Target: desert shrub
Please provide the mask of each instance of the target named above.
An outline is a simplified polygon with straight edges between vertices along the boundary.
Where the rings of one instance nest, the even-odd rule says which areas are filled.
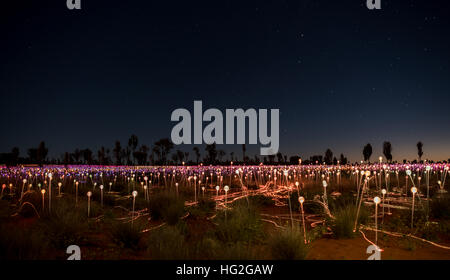
[[[42,259],[48,244],[48,240],[42,232],[33,228],[27,229],[18,229],[1,225],[0,228],[0,259],[7,260],[29,260]]]
[[[431,216],[437,219],[449,219],[450,217],[450,195],[444,195],[446,196],[438,197],[434,197],[431,202],[430,205],[431,212]]]
[[[309,248],[305,245],[303,233],[297,228],[293,229],[289,227],[284,229],[279,233],[274,234],[269,241],[269,245],[271,254],[274,259],[281,260],[301,260],[305,258]]]
[[[215,231],[215,235],[220,241],[227,242],[249,241],[256,240],[262,236],[262,226],[259,214],[255,208],[247,206],[247,201],[242,201],[241,203],[237,203],[230,211],[228,209],[225,216],[225,212],[220,213],[217,220],[218,224]]]
[[[335,219],[328,218],[327,223],[332,230],[333,234],[336,238],[352,238],[355,236],[355,232],[353,232],[357,211],[357,207],[352,204],[349,204],[345,207],[339,208],[333,212]],[[367,224],[369,217],[369,213],[365,207],[361,206],[358,219],[357,228],[358,229],[359,224]]]
[[[334,198],[330,196],[328,199],[329,207],[330,211],[332,211],[332,212],[339,209],[344,208],[355,203],[354,196],[353,198],[353,193],[349,192],[345,193],[344,193],[339,196],[335,197]]]
[[[164,219],[167,223],[171,225],[175,225],[179,221],[180,217],[184,214],[184,200],[173,193],[167,192],[160,192],[150,196],[149,207],[151,217],[156,220]]]
[[[186,259],[189,253],[188,248],[186,245],[185,239],[179,227],[175,226],[166,226],[155,230],[150,233],[147,244],[147,250],[151,259],[159,259],[163,260],[174,259]]]
[[[123,248],[127,248],[135,250],[138,249],[141,237],[141,233],[142,227],[139,223],[133,223],[135,224],[119,222],[112,226],[111,232],[111,236],[114,242]]]
[[[329,219],[329,224],[335,237],[340,238],[350,238],[354,237],[355,233],[353,231],[354,227],[354,223],[356,216],[356,207],[345,207],[347,208],[342,208],[338,210],[334,213],[335,219]]]
[[[60,199],[62,200],[55,200],[52,205],[52,210],[50,214],[48,212],[40,221],[41,228],[50,241],[52,246],[59,249],[64,249],[73,244],[79,244],[84,240],[83,234],[87,229],[88,224],[87,221],[87,212],[82,211],[74,206],[70,200]]]
[[[431,241],[438,241],[438,235],[441,231],[439,224],[422,222],[424,223],[419,223],[416,227],[417,232],[420,237]]]
[[[205,237],[195,244],[194,247],[193,251],[197,253],[196,257],[200,259],[213,259],[217,258],[217,256],[222,250],[223,244],[213,237]]]

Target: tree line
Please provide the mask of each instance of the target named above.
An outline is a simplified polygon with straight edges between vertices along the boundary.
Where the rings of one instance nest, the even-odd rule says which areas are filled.
[[[262,163],[267,164],[279,164],[283,165],[302,164],[340,164],[344,165],[349,163],[348,159],[341,153],[337,158],[330,149],[326,150],[324,155],[314,155],[307,159],[302,159],[298,156],[290,156],[284,155],[280,152],[276,153],[278,154],[261,157],[257,155],[250,157],[246,154],[246,145],[242,144],[242,155],[237,155],[233,152],[227,153],[223,150],[217,149],[216,144],[206,145],[203,154],[203,158],[199,146],[193,147],[192,152],[182,151],[178,149],[174,150],[174,145],[169,138],[164,138],[154,142],[152,148],[144,144],[140,145],[138,137],[133,134],[128,140],[127,145],[122,145],[121,141],[115,141],[114,145],[111,149],[103,146],[99,148],[96,154],[89,148],[79,149],[78,148],[71,152],[66,152],[59,158],[48,159],[48,148],[43,140],[36,148],[31,148],[27,150],[27,157],[20,157],[20,152],[18,147],[14,147],[10,153],[0,153],[0,163],[10,166],[14,166],[20,164],[62,164],[66,165],[75,164],[104,165],[179,165],[184,164],[189,165],[208,164],[223,165],[232,163],[254,165]],[[388,162],[392,162],[392,147],[391,143],[387,141],[383,143],[383,154]],[[364,146],[362,153],[364,160],[369,163],[373,152],[371,144],[369,143]],[[418,161],[422,161],[423,151],[423,143],[418,141],[417,146]]]

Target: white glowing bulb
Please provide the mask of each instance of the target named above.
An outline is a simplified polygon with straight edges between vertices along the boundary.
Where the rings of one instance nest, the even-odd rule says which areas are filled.
[[[406,169],[406,173],[409,177],[411,174],[411,170],[408,169],[407,171]]]
[[[381,191],[384,196],[387,192],[386,189],[382,189],[382,191]]]
[[[417,188],[416,187],[412,187],[411,190],[411,191],[413,194],[417,193]]]
[[[100,186],[101,191],[104,187],[103,185],[100,185]]]
[[[133,191],[132,193],[133,197],[136,197],[138,193],[136,192],[138,191]]]
[[[88,197],[91,197],[92,193],[91,191],[88,191],[87,194]]]
[[[216,186],[216,187],[217,192],[220,188],[219,186]]]
[[[381,201],[381,199],[377,196],[375,197],[374,198],[374,202],[375,204],[379,204]]]
[[[24,185],[27,181],[26,179],[23,179],[23,180]]]
[[[298,197],[299,203],[303,204],[303,203],[305,200],[303,196],[301,196],[299,198]]]
[[[323,187],[327,187],[327,183],[324,179],[323,181],[322,184],[323,182]]]
[[[42,189],[41,192],[43,194],[45,194],[46,190],[44,189]]]
[[[224,191],[227,192],[229,191],[229,187],[227,186],[228,185],[224,186]]]

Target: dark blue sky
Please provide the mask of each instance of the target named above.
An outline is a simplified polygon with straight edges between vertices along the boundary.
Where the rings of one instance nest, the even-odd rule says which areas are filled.
[[[424,144],[424,158],[439,160],[450,158],[450,38],[450,10],[448,1],[382,1],[382,11],[369,11],[364,0],[340,1],[279,1],[82,1],[82,11],[69,11],[64,0],[2,4],[0,56],[0,94],[2,127],[0,141],[0,152],[6,152],[15,146],[20,147],[22,156],[26,156],[26,150],[45,140],[52,156],[59,156],[65,151],[89,147],[95,150],[101,146],[112,147],[116,139],[125,143],[132,132],[138,136],[141,144],[150,145],[160,138],[169,137],[172,126],[170,115],[174,109],[182,107],[193,110],[193,100],[203,100],[204,108],[280,108],[280,152],[292,155],[297,154],[305,158],[315,154],[323,154],[328,147],[336,154],[344,153],[353,161],[362,159],[362,146],[369,142],[374,146],[373,160],[380,155],[382,142],[387,140],[392,142],[394,160],[417,158],[415,145],[420,139]],[[241,147],[218,146],[227,151],[235,150],[240,155]],[[259,152],[259,144],[248,148],[248,154]],[[179,148],[191,150],[192,146]]]

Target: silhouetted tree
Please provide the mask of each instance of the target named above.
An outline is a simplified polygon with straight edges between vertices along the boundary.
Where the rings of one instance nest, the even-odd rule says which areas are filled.
[[[346,157],[341,153],[340,158],[340,164],[345,165],[349,162],[348,161]]]
[[[133,152],[133,157],[137,162],[140,165],[146,165],[146,161],[148,154],[149,149],[146,145],[142,145],[138,151]]]
[[[419,163],[421,161],[423,154],[423,143],[420,141],[419,141],[416,146],[417,146],[419,159]]]
[[[332,153],[331,149],[327,149],[325,153],[324,160],[327,165],[331,165],[333,161],[333,151]]]
[[[386,141],[383,144],[383,153],[386,158],[388,162],[392,162],[392,157],[393,159],[392,152],[392,146],[390,142]]]
[[[283,160],[283,156],[281,152],[278,152],[276,155],[278,163],[280,164]]]
[[[134,158],[134,152],[135,152],[138,145],[138,137],[136,135],[132,134],[129,139],[128,142],[128,146],[131,150],[133,153],[133,158],[135,162],[136,160],[136,158]]]
[[[64,159],[63,161],[65,165],[67,165],[71,163],[71,154],[69,152],[65,152],[64,155]]]
[[[294,165],[295,164],[299,164],[299,161],[300,157],[298,156],[291,156],[289,159],[289,163]]]
[[[46,148],[45,143],[44,141],[41,141],[37,149],[37,160],[40,165],[42,165],[46,158],[48,153],[48,148]]]
[[[180,163],[181,164],[184,160],[184,154],[181,150],[177,150],[176,152],[178,159]]]
[[[205,150],[207,153],[207,157],[206,161],[210,163],[210,164],[214,164],[216,160],[218,152],[217,152],[216,148],[216,144],[214,142],[213,144],[207,145],[206,144]]]
[[[155,145],[154,149],[156,148],[160,156],[160,160],[161,164],[165,164],[167,160],[167,156],[169,155],[171,150],[172,150],[174,145],[171,141],[171,140],[167,138],[163,138],[156,142],[155,142],[154,146]]]
[[[116,141],[115,144],[113,151],[115,159],[116,159],[116,163],[117,165],[121,165],[122,163],[122,150],[120,141]]]
[[[87,164],[92,164],[93,162],[92,151],[90,149],[86,148],[87,149],[82,150],[82,155],[84,159],[84,162]]]
[[[363,151],[364,161],[366,161],[370,163],[370,158],[372,154],[372,147],[370,143],[369,143],[364,146]]]
[[[218,153],[218,159],[221,163],[223,158],[226,154],[226,152],[222,150],[219,150]]]
[[[200,157],[200,152],[198,147],[193,147],[193,150],[195,154],[196,158],[196,164],[198,165]]]
[[[268,156],[269,164],[274,164],[275,159],[275,155],[273,154],[269,155]]]
[[[106,155],[105,147],[102,146],[98,151],[97,153],[97,157],[100,165],[105,165],[107,164]]]

